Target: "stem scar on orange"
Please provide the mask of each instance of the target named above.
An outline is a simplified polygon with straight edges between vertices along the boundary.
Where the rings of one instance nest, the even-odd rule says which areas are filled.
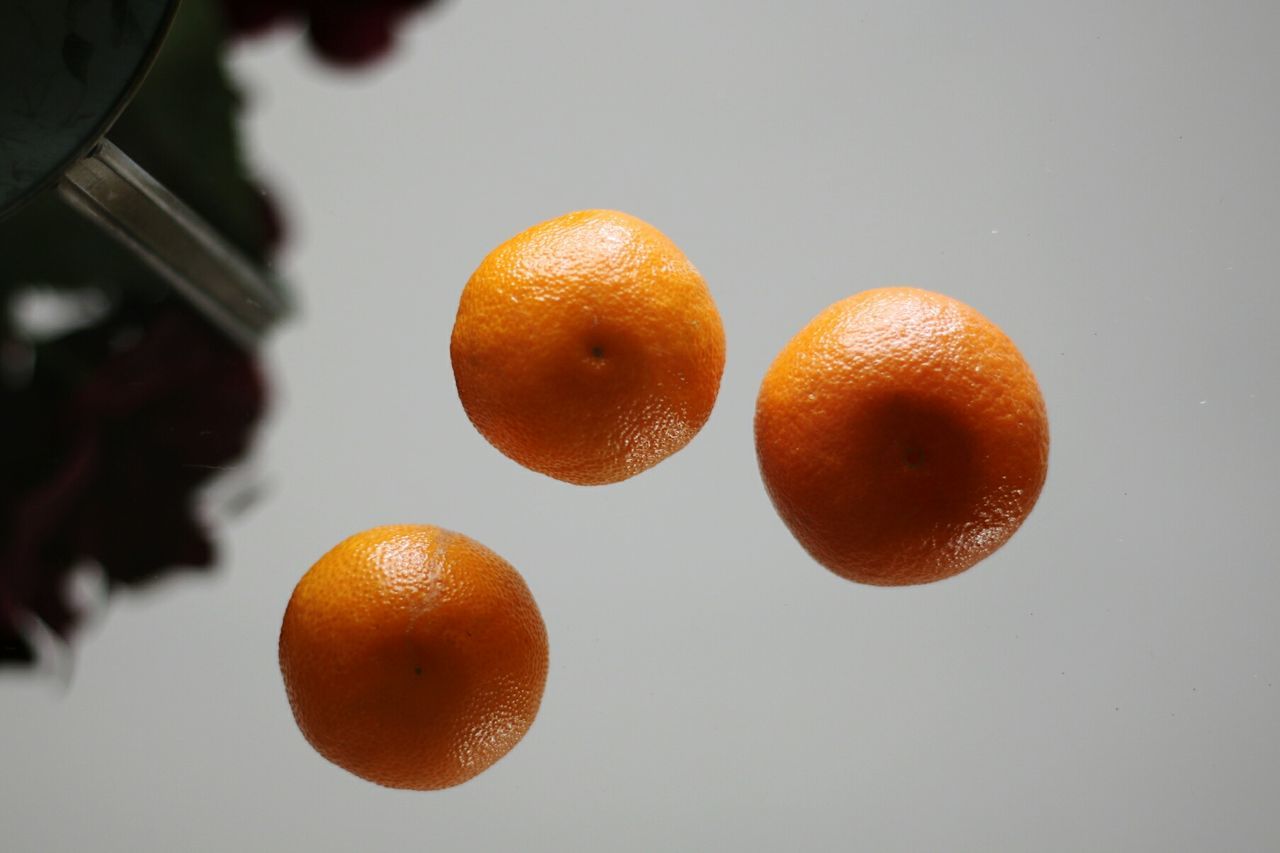
[[[536,604],[521,575],[498,555],[466,536],[430,526],[401,525],[374,528],[346,539],[322,557],[299,581],[286,609],[279,639],[280,668],[293,714],[304,737],[323,757],[367,780],[387,787],[426,790],[459,785],[486,769],[512,749],[532,725],[541,701],[548,670],[548,638]]]
[[[671,240],[646,222],[618,211],[588,210],[560,216],[522,232],[489,253],[462,291],[449,349],[458,394],[468,418],[493,446],[523,466],[563,481],[585,485],[614,483],[646,470],[685,446],[707,421],[717,397],[725,359],[724,332],[716,306],[700,273]]]
[[[966,570],[998,549],[1013,535],[1035,505],[1047,474],[1049,435],[1045,405],[1033,373],[1008,336],[976,310],[950,297],[910,287],[890,287],[862,292],[829,306],[786,344],[764,377],[757,400],[755,438],[762,479],[776,510],[797,540],[817,562],[845,578],[868,584],[903,585],[938,581]]]

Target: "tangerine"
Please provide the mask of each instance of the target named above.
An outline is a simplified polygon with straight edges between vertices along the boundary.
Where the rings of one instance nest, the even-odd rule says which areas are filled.
[[[1020,526],[1037,501],[1047,474],[1049,439],[1046,407],[1032,371],[1009,337],[976,310],[952,298],[916,288],[890,287],[862,292],[829,306],[786,344],[764,377],[756,403],[755,438],[762,479],[776,510],[797,540],[817,562],[845,578],[868,584],[899,585],[934,582],[966,570],[1002,546]]]
[[[617,482],[646,470],[685,446],[707,421],[716,399],[725,361],[724,331],[716,307],[702,276],[677,246],[656,228],[628,214],[607,210],[587,210],[561,216],[530,228],[491,251],[463,289],[449,348],[459,398],[471,422],[494,447],[523,466],[566,482],[587,485]]]
[[[532,725],[541,700],[548,670],[548,638],[534,598],[519,573],[498,555],[466,536],[430,525],[381,526],[349,537],[320,558],[297,584],[285,613],[279,639],[279,661],[289,703],[302,734],[322,756],[362,778],[387,787],[426,790],[456,786],[483,771],[512,749]]]

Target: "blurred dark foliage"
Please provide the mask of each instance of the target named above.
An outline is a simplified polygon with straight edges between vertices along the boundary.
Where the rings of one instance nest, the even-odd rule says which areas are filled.
[[[59,638],[70,639],[80,616],[70,599],[69,579],[85,564],[100,567],[108,589],[139,586],[181,567],[210,567],[216,559],[212,533],[199,519],[199,488],[246,453],[268,398],[255,355],[232,344],[120,246],[48,193],[0,224],[0,664],[30,664],[36,655],[27,630],[34,619]],[[435,4],[434,0],[184,0],[155,65],[133,101],[108,135],[124,151],[205,218],[252,259],[268,267],[287,230],[285,214],[243,163],[236,128],[242,99],[224,71],[226,41],[289,26],[305,28],[309,44],[323,60],[339,66],[360,66],[386,54],[407,15]],[[26,328],[17,306],[33,292],[57,293],[73,301],[88,295],[100,309],[86,324],[45,338]]]
[[[232,345],[118,245],[49,194],[0,224],[0,575],[0,663],[30,663],[35,656],[26,632],[33,618],[58,637],[69,638],[79,617],[68,598],[71,572],[87,564],[99,567],[109,589],[142,584],[179,567],[210,567],[215,557],[211,534],[198,519],[198,488],[245,453],[267,397],[255,356]],[[215,0],[186,0],[145,84],[110,133],[112,139],[257,262],[266,263],[282,229],[279,214],[241,162],[235,128],[240,102],[222,67],[225,28]],[[70,302],[88,297],[99,309],[89,322],[48,338],[27,327],[17,307],[32,292],[59,293]]]
[[[32,365],[26,381],[0,389],[0,544],[0,660],[30,662],[33,653],[22,631],[24,619],[35,617],[56,635],[67,638],[78,616],[67,600],[67,582],[73,570],[89,561],[101,568],[110,588],[142,584],[177,566],[206,567],[213,563],[214,548],[196,513],[197,488],[244,453],[266,402],[262,376],[252,355],[236,346],[179,302],[133,302],[117,305],[108,319],[23,352],[24,343],[10,338],[3,343],[9,360]]]
[[[72,571],[89,564],[100,568],[108,589],[139,585],[182,567],[211,567],[216,556],[211,532],[199,520],[200,487],[246,452],[267,398],[255,355],[232,345],[129,253],[49,193],[0,224],[0,663],[29,663],[35,658],[27,630],[36,620],[58,637],[70,638],[79,618],[69,598]],[[236,134],[240,100],[223,67],[227,31],[218,0],[184,0],[150,75],[108,136],[258,263],[268,264],[283,231],[282,215],[243,163]],[[96,305],[95,310],[60,330],[33,330],[20,308],[33,293]]]
[[[299,26],[304,28],[310,46],[324,60],[337,65],[361,65],[383,56],[393,47],[396,32],[410,13],[438,4],[436,0],[222,0],[230,30],[239,35],[258,35],[279,26]]]

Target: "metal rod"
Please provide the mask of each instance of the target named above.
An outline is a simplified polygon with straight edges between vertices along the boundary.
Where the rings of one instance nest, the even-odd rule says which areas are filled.
[[[213,323],[244,346],[258,345],[268,328],[285,314],[287,305],[258,268],[207,223],[106,139],[67,171],[58,184],[61,197],[113,236],[160,274]]]

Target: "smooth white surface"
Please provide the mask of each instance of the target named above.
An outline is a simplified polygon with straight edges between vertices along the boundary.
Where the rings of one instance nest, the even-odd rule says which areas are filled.
[[[1273,3],[916,4],[457,0],[413,25],[392,60],[356,77],[320,69],[287,37],[248,46],[234,64],[249,97],[248,154],[284,196],[293,233],[286,262],[305,312],[268,351],[276,398],[255,465],[268,493],[250,514],[221,530],[226,563],[215,576],[168,582],[151,594],[118,598],[82,639],[68,689],[20,675],[0,679],[0,846],[7,850],[739,850],[1266,850],[1280,848],[1280,650],[1278,342],[1280,7]],[[883,590],[848,584],[811,563],[777,519],[759,483],[750,429],[757,383],[778,347],[822,307],[857,290],[888,283],[915,283],[969,301],[1010,333],[1037,372],[1051,410],[1051,477],[1033,517],[1006,548],[964,576],[926,588]],[[706,275],[725,320],[730,359],[713,419],[688,449],[635,480],[605,488],[573,488],[521,469],[490,448],[468,423],[454,394],[446,347],[459,290],[485,252],[538,220],[582,207],[619,207],[657,224]],[[421,794],[380,790],[324,762],[303,741],[288,711],[274,656],[279,620],[295,580],[330,544],[368,525],[401,521],[441,523],[486,542],[526,574],[550,630],[553,666],[541,715],[526,741],[490,771],[455,791]]]

